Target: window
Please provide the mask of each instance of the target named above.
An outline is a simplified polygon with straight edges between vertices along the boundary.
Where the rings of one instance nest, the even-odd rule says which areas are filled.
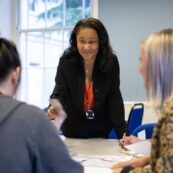
[[[22,77],[18,95],[20,99],[25,101],[28,103],[36,105],[43,108],[49,104],[49,97],[52,92],[54,85],[54,81],[57,67],[60,57],[64,50],[68,45],[70,33],[76,23],[79,19],[88,17],[93,16],[93,0],[18,0],[17,3],[18,12],[17,16],[20,16],[17,21],[18,25],[17,27],[19,31],[19,49],[21,57],[22,63]]]

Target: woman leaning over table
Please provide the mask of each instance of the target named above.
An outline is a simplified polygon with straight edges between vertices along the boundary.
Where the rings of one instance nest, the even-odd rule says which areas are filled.
[[[109,41],[109,36],[104,26],[99,19],[92,18],[80,20],[75,26],[70,37],[70,47],[65,51],[60,59],[55,80],[56,83],[51,97],[51,101],[57,99],[59,100],[59,106],[56,106],[56,103],[49,107],[48,112],[49,116],[55,118],[62,108],[66,111],[67,117],[62,126],[63,134],[67,137],[81,138],[102,137],[107,138],[111,129],[114,128],[118,138],[121,138],[124,132],[126,132],[126,125],[125,121],[123,100],[120,92],[119,65],[117,57],[112,51]]]
[[[151,155],[149,159],[149,157],[145,157],[120,163],[114,166],[114,173],[128,173],[126,172],[135,173],[173,173],[173,29],[165,29],[158,32],[153,33],[146,39],[142,45],[141,49],[140,66],[140,72],[144,78],[144,82],[147,93],[149,100],[153,106],[159,113],[159,117],[158,124],[154,130],[152,141]],[[150,163],[151,168],[141,168],[148,164]]]

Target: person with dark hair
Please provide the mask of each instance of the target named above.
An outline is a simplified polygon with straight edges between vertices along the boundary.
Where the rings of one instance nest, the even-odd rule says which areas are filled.
[[[3,173],[58,173],[56,172],[65,173],[83,173],[83,167],[78,163],[73,160],[70,156],[67,149],[59,137],[55,128],[50,121],[43,111],[36,107],[31,105],[26,104],[15,99],[12,97],[15,95],[19,82],[20,77],[21,65],[18,52],[14,43],[4,38],[0,38],[0,157],[1,155],[0,164],[0,172]]]
[[[114,172],[112,173],[172,173],[173,171],[173,108],[173,67],[173,28],[168,28],[151,34],[143,41],[141,45],[140,62],[140,72],[144,79],[144,85],[146,89],[149,101],[153,107],[158,113],[158,122],[154,130],[151,142],[151,152],[150,156],[145,156],[135,159],[119,163],[113,166]],[[129,138],[123,140],[127,143],[133,143],[139,141],[132,136]],[[149,165],[150,163],[150,167],[144,167]]]
[[[121,138],[127,130],[125,119],[123,99],[120,90],[120,81],[119,77],[120,75],[119,62],[110,45],[109,37],[105,27],[100,20],[93,18],[88,18],[78,21],[73,30],[70,37],[70,46],[64,52],[59,63],[55,80],[56,83],[53,92],[50,97],[51,102],[54,101],[48,110],[48,114],[52,119],[58,116],[60,110],[63,109],[67,116],[62,125],[62,132],[66,137],[81,138],[96,138],[100,137],[107,138],[110,131],[114,128],[118,138]],[[54,104],[56,99],[58,104]]]

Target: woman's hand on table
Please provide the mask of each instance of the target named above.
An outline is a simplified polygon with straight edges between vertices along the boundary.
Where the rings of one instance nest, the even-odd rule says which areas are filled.
[[[138,158],[122,162],[119,163],[113,166],[112,169],[116,170],[120,168],[123,168],[128,166],[137,167],[143,167],[149,164],[149,161],[150,157],[148,156],[145,156]]]
[[[123,168],[118,168],[114,169],[112,173],[121,173],[122,169]]]
[[[138,142],[142,140],[137,137],[132,135],[129,136],[123,136],[123,138],[119,140],[119,142],[120,146],[124,147],[126,145],[132,144]]]

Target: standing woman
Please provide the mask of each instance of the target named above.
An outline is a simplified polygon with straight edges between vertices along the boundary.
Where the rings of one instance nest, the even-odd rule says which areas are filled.
[[[107,138],[111,129],[114,128],[118,138],[121,138],[124,132],[126,132],[126,127],[123,101],[120,90],[120,80],[119,78],[120,74],[119,65],[117,57],[113,52],[109,42],[109,36],[103,24],[98,19],[92,18],[83,19],[78,22],[71,33],[69,48],[65,51],[60,59],[55,80],[56,83],[52,94],[49,99],[54,100],[58,99],[60,102],[58,105],[54,102],[53,106],[49,106],[48,113],[51,118],[55,118],[59,113],[62,107],[66,111],[67,117],[62,126],[63,134],[67,137],[81,138],[100,137]]]

